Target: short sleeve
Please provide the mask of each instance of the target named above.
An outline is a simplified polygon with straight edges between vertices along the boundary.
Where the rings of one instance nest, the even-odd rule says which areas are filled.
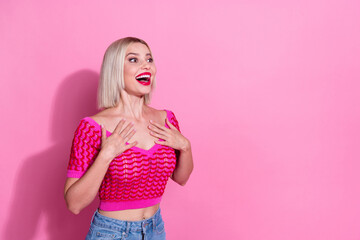
[[[165,110],[167,111],[167,115],[168,119],[179,131],[181,134],[181,132],[178,121],[174,113],[170,110]]]
[[[79,178],[83,176],[86,171],[92,164],[99,152],[100,148],[98,147],[100,142],[100,132],[93,126],[88,122],[86,120],[82,119],[74,133],[74,137],[72,143],[70,154],[70,157],[67,170],[67,177],[75,178]]]

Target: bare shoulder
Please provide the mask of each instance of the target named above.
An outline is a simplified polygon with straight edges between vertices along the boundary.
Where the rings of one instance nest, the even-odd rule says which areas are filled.
[[[148,106],[149,115],[152,117],[150,118],[157,119],[161,122],[163,122],[167,116],[167,112],[164,110],[160,109],[156,109],[152,107]]]
[[[95,121],[100,124],[106,124],[109,120],[109,119],[112,115],[112,111],[109,109],[105,109],[101,111],[100,111],[97,113],[91,116],[88,117],[92,118]]]

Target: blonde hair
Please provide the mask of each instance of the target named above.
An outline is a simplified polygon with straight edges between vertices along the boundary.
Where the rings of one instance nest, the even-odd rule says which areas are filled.
[[[135,37],[127,37],[125,38],[119,39],[112,43],[107,49],[104,55],[102,64],[100,72],[100,79],[98,89],[97,98],[97,102],[98,109],[105,108],[115,107],[119,103],[120,99],[120,89],[124,89],[125,86],[124,81],[124,70],[125,54],[128,46],[132,43],[138,42],[143,44],[147,46],[152,56],[150,48],[147,43],[143,40]],[[150,93],[144,96],[144,103],[149,104],[151,100],[151,95],[156,85],[155,77],[154,77]]]

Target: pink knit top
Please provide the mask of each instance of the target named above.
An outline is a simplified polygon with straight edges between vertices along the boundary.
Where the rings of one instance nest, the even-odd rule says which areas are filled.
[[[106,211],[113,211],[129,209],[134,209],[148,207],[160,203],[163,194],[169,177],[175,168],[176,162],[175,150],[173,148],[159,144],[155,144],[154,146],[147,150],[134,146],[113,159],[103,180],[99,190],[100,205],[99,208]],[[70,158],[67,171],[67,177],[76,178],[82,177],[95,160],[101,148],[101,126],[90,117],[81,118],[79,125],[75,131],[71,149]],[[167,113],[168,120],[180,131],[177,119],[172,111],[164,109]],[[107,136],[112,135],[108,131]],[[165,127],[170,128],[166,123]]]

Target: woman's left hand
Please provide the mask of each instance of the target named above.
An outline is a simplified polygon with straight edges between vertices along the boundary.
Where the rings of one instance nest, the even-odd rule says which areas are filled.
[[[156,140],[153,142],[163,145],[171,147],[180,151],[186,151],[191,148],[190,147],[190,141],[182,135],[174,125],[166,118],[166,122],[170,129],[166,127],[154,122],[150,120],[150,124],[152,124],[147,127],[151,130],[150,133],[151,135],[159,139],[162,139],[166,141],[163,141]]]

